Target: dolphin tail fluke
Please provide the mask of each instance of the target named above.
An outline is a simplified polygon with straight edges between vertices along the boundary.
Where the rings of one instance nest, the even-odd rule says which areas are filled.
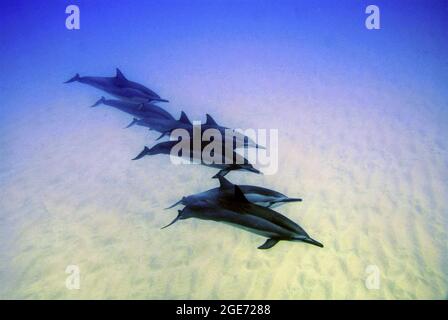
[[[89,107],[96,107],[101,104],[105,102],[105,98],[104,96],[102,97],[96,102],[92,105]]]
[[[133,118],[132,122],[128,124],[125,128],[125,129],[135,125],[138,121],[138,119],[137,118]]]
[[[74,82],[79,80],[80,78],[79,74],[77,73],[75,76],[68,80],[63,83],[69,83]]]
[[[301,239],[301,241],[317,246],[323,248],[324,246],[323,244],[311,238],[304,238],[306,239]]]
[[[143,150],[133,159],[131,160],[136,160],[140,159],[148,154],[149,148],[145,146]]]
[[[185,197],[183,197],[183,198],[172,205],[164,209],[166,210],[170,209],[180,204],[182,204],[183,200],[184,202]]]
[[[162,229],[164,229],[170,226],[176,222],[181,218],[182,211],[180,210],[178,210],[178,214],[174,220],[170,223],[167,225],[161,228]]]
[[[276,245],[280,240],[271,238],[268,238],[262,245],[257,248],[260,249],[269,249]]]

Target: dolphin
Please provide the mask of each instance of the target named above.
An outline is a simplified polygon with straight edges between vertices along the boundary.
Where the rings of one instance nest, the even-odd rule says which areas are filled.
[[[143,103],[154,101],[168,102],[168,100],[163,99],[157,94],[141,84],[128,80],[117,67],[115,77],[98,77],[86,76],[82,77],[78,74],[65,82],[65,83],[78,82],[84,83],[106,92],[120,99],[125,100],[130,102]]]
[[[194,126],[187,116],[184,111],[182,111],[179,120],[155,118],[134,119],[128,126],[138,125],[160,132],[161,134],[157,140],[170,135],[175,129],[185,129],[192,137]],[[201,136],[207,129],[214,129],[218,130],[222,137],[222,143],[224,144],[227,138],[226,134],[228,131],[234,136],[231,136],[234,140],[232,144],[239,147],[251,147],[265,149],[265,147],[258,145],[250,138],[234,130],[213,124],[210,119],[214,119],[207,114],[207,121],[205,124],[201,124]]]
[[[239,144],[241,145],[241,143],[246,147],[251,147],[263,149],[267,149],[265,147],[257,144],[257,143],[247,136],[233,129],[219,125],[213,118],[210,114],[206,113],[206,123],[200,126],[204,128],[204,131],[208,129],[215,129],[219,131],[224,135],[227,132],[231,133]]]
[[[309,236],[306,231],[293,221],[279,213],[268,208],[251,203],[244,195],[242,191],[238,186],[234,185],[234,194],[217,201],[209,200],[200,200],[187,206],[183,209],[178,211],[177,217],[169,224],[162,228],[165,228],[175,223],[176,221],[191,218],[195,218],[227,223],[253,233],[266,237],[267,239],[258,249],[268,249],[273,247],[280,241],[298,241],[312,244],[319,247],[323,247],[323,245]]]
[[[206,114],[206,122],[201,124],[201,136],[206,130],[213,129],[218,130],[222,137],[223,142],[228,138],[226,134],[230,134],[229,137],[233,139],[235,144],[239,147],[252,147],[256,148],[265,149],[265,147],[259,145],[254,141],[245,135],[235,130],[225,127],[218,125],[214,119],[208,114]],[[193,125],[184,112],[182,111],[181,118],[176,122],[164,123],[164,132],[159,131],[162,133],[161,137],[168,135],[168,136],[176,129],[182,128],[188,131],[190,135],[192,135],[193,129]],[[147,121],[143,120],[140,125],[146,126],[150,128],[154,128],[154,121]]]
[[[253,172],[258,174],[262,173],[258,169],[254,168],[249,162],[249,161],[233,151],[227,150],[220,154],[221,158],[220,163],[216,163],[211,161],[203,161],[205,160],[202,155],[203,148],[210,142],[202,142],[200,154],[195,150],[191,151],[192,149],[192,142],[190,139],[190,161],[194,159],[200,160],[200,164],[210,167],[219,169],[219,172],[212,178],[219,178],[220,176],[224,176],[231,171],[236,170],[243,170]],[[151,149],[146,146],[144,148],[133,160],[137,160],[143,158],[144,156],[162,154],[170,155],[172,148],[180,141],[166,141],[154,145]],[[227,155],[230,151],[231,153],[232,159],[229,159]],[[242,159],[238,162],[244,162],[242,163],[236,163],[235,159]],[[186,158],[186,156],[182,155],[176,155],[180,157]]]
[[[281,205],[286,203],[303,201],[299,198],[290,198],[279,192],[261,187],[249,185],[238,185],[238,186],[248,200],[253,203],[270,208],[272,208],[277,205]],[[215,201],[221,197],[225,197],[234,192],[234,184],[233,184],[223,176],[218,176],[220,186],[200,193],[184,197],[180,200],[166,209],[172,208],[180,204],[187,206],[192,205],[198,201],[207,200],[215,200]]]
[[[175,120],[172,116],[170,119],[158,117],[144,117],[140,119],[133,118],[133,121],[126,127],[130,127],[134,125],[137,125],[149,128],[150,130],[154,130],[160,132],[161,136],[156,140],[158,140],[165,136],[170,134],[173,129],[171,128],[181,129],[185,129],[191,134],[192,134],[191,130],[192,124],[186,115],[184,111],[182,111],[179,120]]]
[[[150,103],[137,104],[137,103],[123,101],[110,99],[106,99],[105,97],[102,97],[90,107],[96,107],[102,104],[110,106],[139,118],[153,118],[169,120],[175,121],[173,116],[168,112],[160,107],[154,104]]]

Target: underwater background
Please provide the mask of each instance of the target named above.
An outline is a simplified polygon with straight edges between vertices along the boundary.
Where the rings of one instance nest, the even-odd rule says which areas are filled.
[[[448,89],[448,1],[274,1],[256,0],[200,1],[39,1],[9,0],[0,4],[0,93],[0,298],[53,299],[442,299],[448,298]],[[314,238],[326,245],[323,249],[301,243],[281,242],[271,250],[257,250],[264,238],[223,224],[191,219],[161,230],[176,214],[176,210],[162,210],[184,196],[216,187],[215,170],[201,166],[173,166],[166,155],[131,161],[145,145],[151,146],[158,135],[138,126],[123,130],[133,117],[109,107],[88,108],[105,93],[78,83],[62,84],[74,75],[114,76],[116,66],[130,79],[144,84],[171,101],[161,105],[177,118],[183,109],[192,120],[205,120],[205,113],[210,113],[218,123],[229,127],[279,129],[279,169],[275,175],[258,175],[246,172],[231,172],[227,177],[234,183],[264,186],[305,200],[276,209],[299,224]],[[78,4],[81,14],[81,30],[67,30],[65,7],[70,4]],[[381,9],[381,30],[367,30],[365,8],[372,3]],[[80,272],[80,290],[69,290],[66,286],[68,265],[78,265]],[[371,270],[379,272],[380,286],[372,289],[367,285]]]

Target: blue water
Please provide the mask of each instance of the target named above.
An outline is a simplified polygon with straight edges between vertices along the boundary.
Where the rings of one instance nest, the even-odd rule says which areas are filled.
[[[446,298],[448,285],[446,246],[448,165],[447,161],[448,81],[448,3],[444,1],[374,1],[381,11],[381,30],[366,30],[364,10],[372,1],[136,1],[18,1],[1,1],[0,38],[0,86],[2,102],[0,106],[0,189],[2,193],[0,205],[0,283],[4,283],[0,296],[8,298],[424,298]],[[118,66],[129,79],[143,83],[171,102],[163,106],[177,118],[184,109],[191,119],[204,120],[207,111],[219,122],[230,127],[279,129],[281,162],[278,174],[261,178],[239,172],[231,176],[235,182],[265,185],[306,199],[301,206],[285,208],[282,212],[302,224],[327,246],[323,250],[285,243],[266,255],[255,250],[262,239],[238,230],[195,221],[177,227],[179,231],[160,232],[159,228],[171,219],[160,209],[187,194],[214,187],[213,170],[202,168],[172,169],[163,157],[136,163],[129,160],[157,137],[137,128],[122,130],[132,118],[111,109],[90,110],[86,108],[105,94],[81,84],[61,84],[75,74],[112,76]],[[84,276],[80,291],[65,289],[65,266],[79,263]],[[374,291],[364,288],[365,266],[377,264],[382,272],[382,288]],[[68,4],[78,4],[81,14],[81,30],[67,30],[65,9]]]

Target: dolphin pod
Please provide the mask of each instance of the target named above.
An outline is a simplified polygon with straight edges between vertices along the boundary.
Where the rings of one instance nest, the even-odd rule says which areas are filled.
[[[320,247],[324,247],[321,243],[311,238],[305,230],[293,221],[279,213],[269,208],[250,202],[241,189],[227,181],[225,185],[221,184],[216,195],[211,194],[199,195],[193,196],[192,201],[186,200],[186,205],[183,209],[178,211],[178,216],[163,229],[175,223],[176,221],[191,218],[196,218],[204,220],[212,220],[218,222],[223,222],[231,225],[251,232],[267,238],[265,242],[257,248],[262,249],[270,249],[280,241],[296,241],[308,243]]]
[[[188,132],[190,136],[192,136],[194,127],[193,125],[184,112],[183,110],[179,119],[179,120],[152,117],[148,117],[141,119],[134,118],[132,122],[126,128],[136,125],[145,127],[160,132],[161,134],[157,140],[165,136],[168,136],[172,134],[174,130],[182,128]],[[265,147],[259,145],[249,137],[235,130],[218,125],[209,114],[205,114],[207,118],[205,123],[200,125],[201,135],[207,130],[213,129],[218,131],[223,139],[223,143],[226,139],[226,134],[230,134],[234,140],[235,144],[242,147],[249,147],[265,149]]]
[[[144,157],[162,154],[174,156],[220,170],[212,177],[219,179],[219,187],[184,197],[166,209],[170,209],[180,205],[184,206],[183,210],[178,210],[178,214],[174,220],[163,228],[170,226],[179,220],[194,218],[225,223],[251,232],[266,238],[265,242],[257,248],[261,249],[270,249],[280,241],[294,241],[307,243],[320,247],[324,247],[321,243],[311,238],[303,228],[285,216],[271,209],[287,203],[302,202],[302,198],[291,198],[279,192],[263,187],[248,185],[235,185],[224,177],[231,171],[246,171],[261,174],[246,158],[234,151],[239,147],[265,149],[249,137],[235,130],[219,125],[210,114],[206,113],[206,122],[202,123],[200,132],[201,136],[208,129],[215,129],[222,137],[221,150],[214,150],[208,155],[202,151],[212,142],[200,140],[200,151],[193,147],[194,126],[183,110],[178,121],[167,111],[156,104],[158,102],[168,102],[153,91],[139,83],[128,80],[117,67],[115,77],[103,77],[81,76],[77,74],[64,83],[80,82],[101,90],[119,99],[118,100],[101,98],[90,107],[106,105],[132,115],[133,119],[126,128],[136,125],[148,128],[161,134],[157,140],[170,135],[177,129],[184,129],[190,136],[190,140],[182,141],[188,147],[176,153],[172,151],[181,141],[170,140],[157,143],[150,148],[146,146],[133,160],[137,160]]]

